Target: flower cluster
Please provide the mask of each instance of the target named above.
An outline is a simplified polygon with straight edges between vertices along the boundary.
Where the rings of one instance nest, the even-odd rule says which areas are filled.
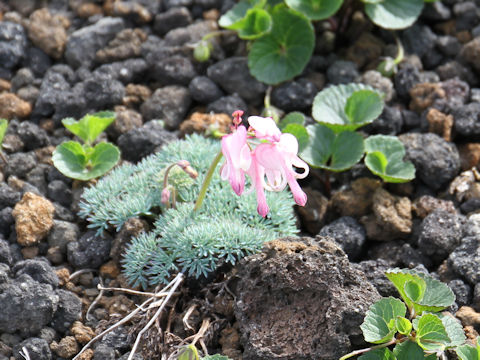
[[[296,180],[306,177],[309,171],[308,165],[297,156],[298,148],[298,142],[294,135],[287,133],[281,133],[273,119],[268,117],[250,116],[248,120],[250,126],[248,130],[242,123],[243,111],[235,111],[233,115],[233,132],[222,137],[222,152],[226,160],[221,169],[221,175],[224,180],[228,179],[235,193],[240,196],[244,191],[246,174],[251,178],[252,186],[257,196],[257,211],[264,218],[269,211],[264,190],[275,191],[282,191],[288,184],[293,194],[295,202],[302,207],[306,204],[307,197],[298,184]],[[304,169],[302,173],[297,173],[293,167]]]

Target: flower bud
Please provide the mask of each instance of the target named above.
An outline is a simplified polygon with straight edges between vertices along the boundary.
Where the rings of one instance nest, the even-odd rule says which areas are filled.
[[[161,195],[161,203],[165,205],[169,205],[171,193],[168,187],[166,187],[162,190]]]
[[[193,55],[196,61],[200,62],[204,62],[209,60],[210,58],[210,54],[211,50],[210,49],[211,45],[208,41],[204,41],[202,40],[195,46],[194,50]]]
[[[196,179],[198,176],[198,172],[190,166],[190,163],[186,160],[181,160],[177,162],[177,165],[184,171],[193,179]]]

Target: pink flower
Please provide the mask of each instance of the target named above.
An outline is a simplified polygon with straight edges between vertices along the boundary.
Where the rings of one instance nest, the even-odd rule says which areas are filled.
[[[249,146],[247,144],[247,132],[245,126],[238,126],[237,130],[231,134],[223,136],[221,142],[222,152],[225,157],[226,161],[221,169],[221,176],[223,180],[228,179],[234,191],[237,195],[241,195],[243,193],[245,182],[245,172],[250,168],[251,162],[251,155]]]
[[[171,193],[168,187],[168,186],[164,188],[161,193],[161,203],[165,205],[168,205],[170,200]]]
[[[273,191],[282,191],[288,183],[293,195],[296,203],[301,206],[306,205],[307,197],[298,184],[297,180],[306,177],[309,171],[308,165],[297,156],[298,148],[298,142],[294,135],[286,133],[281,135],[280,140],[274,143],[263,143],[257,146],[254,152],[254,158],[258,165],[263,167],[267,181],[262,177],[262,184],[265,189]],[[293,168],[293,166],[304,169],[302,173],[297,173]]]
[[[250,116],[248,119],[249,124],[254,130],[256,137],[260,139],[265,139],[271,141],[279,141],[282,133],[278,128],[274,120],[269,117],[265,118],[257,116]]]

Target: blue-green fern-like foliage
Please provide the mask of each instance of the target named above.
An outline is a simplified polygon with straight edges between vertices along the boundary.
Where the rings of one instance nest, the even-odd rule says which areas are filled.
[[[220,260],[233,264],[238,259],[259,250],[265,241],[297,233],[293,211],[293,198],[289,192],[267,193],[267,199],[271,212],[263,219],[256,211],[257,204],[254,192],[239,197],[233,192],[228,181],[221,180],[218,167],[213,177],[203,204],[199,211],[193,212],[194,203],[206,173],[215,156],[220,149],[220,142],[193,135],[183,140],[170,143],[157,154],[149,156],[136,165],[124,165],[115,169],[95,185],[84,192],[79,214],[90,222],[89,227],[97,229],[99,234],[110,228],[119,230],[128,219],[139,216],[155,216],[153,230],[132,239],[123,260],[124,273],[131,284],[145,287],[167,282],[175,272],[181,271],[190,276],[205,276],[215,269]],[[180,160],[188,160],[200,175],[193,183],[188,179],[178,175],[169,178],[169,184],[174,185],[178,192],[177,208],[166,210],[160,200],[165,168]]]

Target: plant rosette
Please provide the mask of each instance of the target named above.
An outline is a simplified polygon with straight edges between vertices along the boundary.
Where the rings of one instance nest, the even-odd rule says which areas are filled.
[[[118,162],[120,158],[120,151],[115,145],[105,142],[101,142],[93,146],[94,142],[97,138],[115,119],[115,113],[111,112],[101,112],[84,116],[81,120],[77,121],[71,118],[62,119],[62,124],[75,135],[83,141],[83,145],[76,141],[68,141],[63,143],[58,146],[53,153],[52,158],[54,165],[61,173],[68,177],[79,180],[86,181],[100,177],[113,168]]]

